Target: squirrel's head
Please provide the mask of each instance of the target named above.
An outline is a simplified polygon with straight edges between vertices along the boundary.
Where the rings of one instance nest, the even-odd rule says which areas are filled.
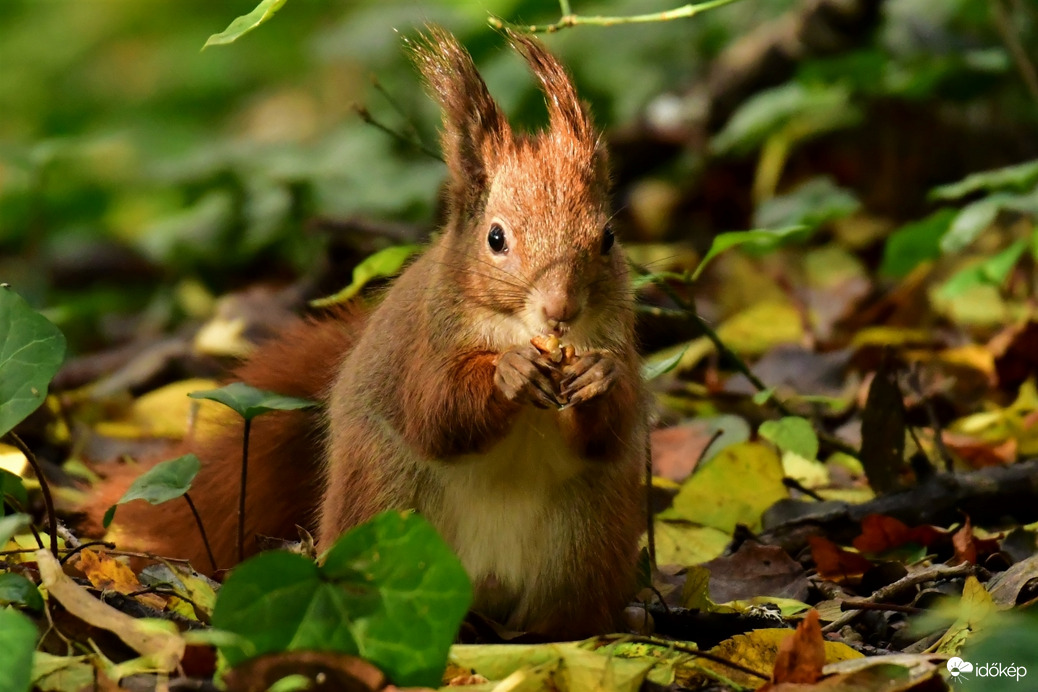
[[[514,132],[476,69],[471,57],[450,33],[438,28],[430,28],[423,40],[413,45],[415,59],[443,113],[442,147],[450,177],[448,190],[449,216],[444,235],[450,279],[457,282],[469,305],[484,311],[482,331],[492,346],[514,345],[538,334],[556,333],[579,348],[603,347],[602,341],[621,337],[615,321],[627,321],[631,301],[625,262],[610,229],[608,161],[604,145],[563,66],[536,39],[509,32],[508,39],[538,79],[548,107],[548,127],[531,134]]]

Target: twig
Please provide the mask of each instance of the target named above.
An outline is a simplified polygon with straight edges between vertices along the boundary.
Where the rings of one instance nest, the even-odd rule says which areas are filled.
[[[1012,25],[1009,14],[1001,0],[992,0],[991,4],[994,16],[994,23],[1004,43],[1012,56],[1018,70],[1033,100],[1038,101],[1038,71],[1030,60]]]
[[[380,122],[374,118],[365,106],[358,104],[354,104],[353,108],[362,120],[366,123],[373,126],[394,138],[414,148],[430,157],[439,161],[444,162],[443,156],[429,148],[422,142],[414,137],[410,137]]]
[[[536,25],[523,25],[513,24],[492,16],[488,18],[488,23],[497,30],[506,28],[529,33],[553,33],[563,29],[582,25],[611,26],[625,24],[659,22],[692,17],[705,11],[729,4],[737,0],[708,0],[698,3],[692,3],[670,10],[654,13],[624,16],[584,16],[573,14],[570,9],[568,0],[560,0],[562,15],[558,21],[552,24]]]
[[[100,546],[104,547],[107,549],[113,549],[117,546],[113,543],[102,541],[93,541],[80,544],[65,553],[59,560],[59,564],[65,564],[71,558],[79,553],[83,550],[91,547]]]
[[[242,459],[240,485],[238,515],[237,537],[238,559],[239,563],[244,560],[244,536],[246,501],[247,472],[248,462],[248,452],[251,423],[251,418],[244,418]]]
[[[913,606],[899,604],[881,603],[858,599],[849,599],[841,602],[840,606],[842,611],[865,610],[876,611],[899,612],[911,614],[918,614],[926,611],[925,609]]]
[[[675,641],[663,641],[647,636],[624,634],[616,634],[612,635],[605,635],[598,638],[607,641],[615,641],[619,643],[629,642],[647,644],[660,647],[666,647],[692,656],[702,658],[731,668],[753,677],[765,680],[770,680],[770,675],[762,673],[713,653],[693,648]]]
[[[920,399],[928,418],[930,424],[934,431],[934,442],[947,472],[953,472],[953,458],[944,442],[942,428],[930,399],[925,396],[919,375],[918,366],[914,366],[909,369],[907,379],[909,385]]]
[[[788,488],[793,489],[819,502],[824,502],[825,498],[820,495],[815,491],[804,486],[801,482],[794,478],[785,475],[782,479],[782,484]]]
[[[14,431],[7,433],[7,437],[26,458],[31,466],[39,482],[45,505],[50,531],[50,550],[56,559],[58,556],[58,524],[53,501],[48,484],[43,474],[42,469],[35,455]]]
[[[735,370],[744,375],[758,391],[763,392],[769,389],[750,369],[740,356],[726,346],[714,330],[697,312],[694,305],[675,291],[666,281],[653,281],[655,285],[678,305],[680,309],[690,316],[714,346],[723,360],[731,364]],[[836,437],[822,430],[815,430],[819,439],[835,449],[856,458],[860,455],[859,451]],[[787,405],[776,397],[772,396],[771,400],[778,411],[784,416],[793,416],[797,415]],[[645,276],[650,273],[639,266],[631,265]],[[687,283],[691,283],[691,277],[678,276]]]
[[[969,562],[954,566],[939,564],[904,577],[876,591],[868,598],[857,601],[859,609],[849,612],[822,628],[823,633],[838,631],[858,618],[864,610],[860,608],[860,603],[864,602],[873,603],[881,603],[892,600],[901,594],[923,583],[940,579],[947,579],[968,576],[977,568]]]
[[[189,493],[185,492],[183,496],[188,505],[190,510],[193,515],[200,534],[214,573],[218,571],[218,567],[213,553],[200,515],[195,505],[190,497]]]

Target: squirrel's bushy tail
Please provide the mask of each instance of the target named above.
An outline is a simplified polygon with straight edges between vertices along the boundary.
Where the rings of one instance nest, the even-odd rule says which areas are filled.
[[[301,320],[261,346],[235,371],[233,378],[258,388],[317,401],[323,406],[303,410],[270,412],[254,419],[251,426],[246,500],[245,555],[258,552],[256,535],[293,539],[297,537],[296,525],[312,530],[321,495],[324,434],[323,405],[341,361],[361,333],[364,317],[359,309],[343,307],[324,317]],[[135,478],[159,461],[193,451],[203,462],[189,493],[201,517],[219,570],[229,568],[237,562],[237,513],[242,451],[242,425],[239,421],[213,436],[170,449],[167,454],[139,465],[109,464],[104,470],[105,479],[95,488],[84,507],[87,533],[100,533],[102,514],[120,498]],[[188,559],[198,571],[213,572],[198,529],[187,502],[179,498],[156,506],[138,500],[119,507],[115,522],[120,548],[143,550],[162,556]]]

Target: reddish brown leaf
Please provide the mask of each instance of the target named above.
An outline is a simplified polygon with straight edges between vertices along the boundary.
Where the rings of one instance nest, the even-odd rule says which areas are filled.
[[[946,431],[942,431],[942,438],[946,446],[953,452],[975,468],[1009,464],[1016,460],[1018,443],[1015,438],[1009,438],[1000,443],[989,442],[968,435]]]
[[[809,537],[812,555],[819,575],[826,580],[842,583],[860,579],[864,573],[872,567],[872,563],[862,555],[844,550],[824,537]]]
[[[814,683],[821,678],[825,660],[825,649],[817,610],[811,609],[792,636],[784,640],[779,648],[772,677],[772,683]]]
[[[985,539],[978,538],[974,535],[970,519],[967,514],[964,524],[952,537],[952,543],[954,550],[954,556],[950,563],[955,564],[963,563],[976,564],[980,560],[993,553],[998,552],[1000,548],[998,540],[993,538]]]
[[[952,542],[954,549],[953,565],[965,562],[972,564],[976,564],[977,556],[977,550],[973,540],[972,526],[969,517],[967,516],[963,526],[953,535]]]
[[[656,430],[651,433],[651,445],[653,474],[680,483],[691,474],[699,460],[715,435],[715,429],[704,423],[695,421],[687,424]]]
[[[916,543],[923,546],[929,546],[939,539],[944,535],[940,530],[928,525],[909,527],[898,519],[884,515],[874,514],[865,517],[862,521],[862,534],[855,538],[852,544],[858,550],[864,553],[878,554],[899,547],[907,543]]]

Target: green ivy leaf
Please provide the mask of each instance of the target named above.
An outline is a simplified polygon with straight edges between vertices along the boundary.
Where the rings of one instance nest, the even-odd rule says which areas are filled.
[[[687,343],[684,347],[670,355],[659,360],[647,362],[642,366],[641,372],[643,380],[650,381],[674,369],[678,364],[689,348]]]
[[[775,420],[769,420],[761,424],[758,431],[760,436],[776,445],[783,452],[792,452],[805,459],[810,460],[816,459],[818,452],[819,444],[817,436],[810,422],[802,417],[790,416]]]
[[[333,295],[311,301],[312,307],[324,307],[344,302],[357,295],[368,282],[378,278],[391,277],[399,273],[406,262],[423,248],[419,245],[403,245],[386,248],[366,258],[354,268],[351,283],[347,286]]]
[[[0,469],[0,517],[4,516],[3,499],[5,496],[11,498],[19,507],[24,509],[28,507],[28,494],[23,482],[20,477],[4,469]]]
[[[961,198],[978,191],[992,191],[1008,189],[1014,191],[1021,192],[1031,188],[1038,182],[1038,159],[1016,165],[974,173],[955,183],[940,186],[933,189],[929,194],[929,200],[953,200]]]
[[[773,197],[761,203],[754,212],[753,225],[760,228],[783,228],[795,226],[801,226],[812,231],[824,224],[850,215],[860,208],[860,202],[853,192],[839,186],[828,176],[820,176],[806,181],[787,193]],[[811,234],[805,230],[802,239],[806,239]]]
[[[298,555],[280,552],[263,553],[238,566],[221,588],[212,618],[215,628],[240,635],[253,646],[253,655],[289,650],[326,650],[362,656],[385,671],[394,683],[403,686],[438,685],[450,646],[472,599],[471,583],[457,557],[429,523],[418,515],[389,511],[348,532],[333,545],[321,567]],[[238,646],[228,646],[220,648],[230,665],[235,665],[250,657]]]
[[[884,276],[900,278],[905,276],[923,262],[939,258],[941,254],[941,239],[949,229],[953,220],[957,214],[956,210],[949,208],[943,208],[921,220],[906,224],[892,233],[886,240],[880,272]]]
[[[283,395],[273,392],[259,389],[240,382],[236,382],[217,389],[192,392],[187,395],[192,398],[211,400],[223,404],[236,412],[246,420],[250,421],[257,416],[272,411],[284,411],[301,409],[316,406],[315,402],[305,399]]]
[[[66,344],[63,334],[51,322],[34,310],[18,295],[7,286],[0,286],[0,438],[39,407],[45,399],[48,386],[64,359]]]
[[[162,503],[182,496],[189,490],[193,481],[200,469],[201,463],[197,456],[189,453],[178,458],[161,462],[135,480],[116,504],[110,507],[106,512],[103,519],[103,525],[106,529],[113,520],[117,506],[136,500],[144,500],[153,505]]]
[[[796,238],[806,230],[805,226],[798,226],[776,229],[761,229],[721,233],[715,237],[707,253],[700,262],[692,276],[693,280],[697,279],[707,265],[714,257],[731,248],[742,245],[749,245],[761,251],[771,250],[792,239]]]
[[[224,31],[210,36],[203,47],[203,50],[211,45],[224,45],[232,43],[245,34],[255,29],[267,21],[285,4],[287,0],[262,0],[252,11],[235,19],[231,23]]]
[[[19,531],[29,525],[30,517],[26,514],[12,514],[0,519],[0,549],[2,549],[13,536]]]
[[[999,286],[1003,284],[1014,266],[1027,248],[1028,240],[1018,240],[1002,251],[980,263],[969,266],[952,275],[939,289],[939,296],[945,299],[954,299],[966,291],[976,286],[987,285]]]
[[[30,619],[21,613],[11,609],[2,609],[0,613],[0,671],[4,671],[0,678],[0,692],[27,692],[31,689],[32,677],[33,656],[38,634],[36,627]]]
[[[22,575],[11,572],[0,573],[0,605],[12,604],[21,606],[40,613],[45,606],[41,595],[35,584]]]

